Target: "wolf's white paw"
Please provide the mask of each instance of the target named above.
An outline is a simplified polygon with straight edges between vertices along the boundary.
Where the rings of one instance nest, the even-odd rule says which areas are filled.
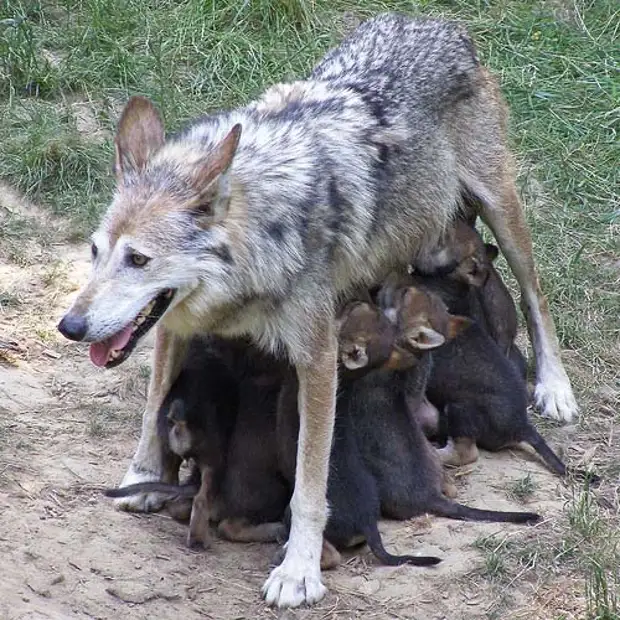
[[[281,565],[273,569],[262,589],[262,593],[267,603],[281,608],[286,607],[297,607],[304,603],[309,604],[314,604],[323,598],[327,590],[321,581],[320,567],[308,562],[303,562],[298,558],[294,558],[287,555]]]
[[[116,499],[114,503],[117,510],[132,512],[156,512],[162,508],[165,500],[165,496],[159,493],[145,493]],[[122,487],[137,483],[158,481],[162,478],[158,472],[145,471],[136,469],[132,462],[120,486]]]
[[[536,386],[534,394],[535,403],[537,408],[543,416],[556,420],[570,423],[579,410],[568,378],[564,372],[546,375],[540,379]]]

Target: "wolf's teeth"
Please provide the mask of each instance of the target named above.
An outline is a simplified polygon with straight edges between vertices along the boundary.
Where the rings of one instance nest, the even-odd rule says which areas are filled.
[[[170,299],[172,297],[173,293],[172,289],[168,289],[165,293],[165,297],[168,299]]]
[[[146,317],[144,315],[140,314],[135,320],[134,322],[136,326],[136,327],[142,324],[146,321]]]
[[[110,353],[110,357],[113,359],[117,359],[121,356],[122,352],[122,350],[114,350]]]

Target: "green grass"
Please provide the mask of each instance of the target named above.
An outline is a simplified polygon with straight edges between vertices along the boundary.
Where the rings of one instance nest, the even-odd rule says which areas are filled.
[[[510,497],[522,503],[527,502],[533,496],[537,489],[537,485],[529,473],[527,475],[513,482],[509,485],[507,490]]]
[[[33,200],[65,218],[78,239],[93,230],[112,193],[112,136],[122,105],[131,94],[146,94],[161,108],[169,131],[177,128],[193,116],[247,102],[270,83],[302,76],[357,21],[386,9],[454,17],[466,23],[476,39],[483,61],[498,75],[511,110],[511,138],[518,161],[519,183],[534,241],[537,264],[567,358],[569,370],[587,416],[579,440],[595,439],[600,449],[596,456],[601,473],[617,476],[618,449],[610,433],[620,401],[620,332],[617,325],[620,306],[620,165],[620,9],[614,0],[433,0],[383,2],[363,0],[4,0],[0,6],[0,179],[18,188]],[[583,580],[591,618],[617,618],[617,580],[606,567],[617,535],[593,500],[577,495],[567,503],[566,526],[547,546],[543,561],[531,550],[515,564],[522,570],[532,561],[553,567],[565,564]],[[0,248],[3,256],[21,261],[21,240],[25,234],[51,242],[30,215],[0,209]],[[505,545],[490,551],[485,571],[496,579],[510,574],[510,550]],[[536,491],[526,478],[508,490],[523,501]],[[88,430],[94,437],[106,432],[101,418],[94,414]],[[0,306],[17,302],[5,290]],[[604,403],[598,391],[613,392]]]
[[[565,514],[553,522],[518,532],[504,532],[478,538],[472,545],[482,553],[482,566],[476,572],[495,587],[498,596],[506,596],[506,591],[516,580],[538,584],[559,581],[569,584],[577,583],[585,601],[584,617],[588,620],[620,620],[620,538],[618,534],[620,523],[617,515],[610,514],[600,506],[592,489],[585,487],[574,490],[567,503]],[[568,587],[567,592],[574,592],[573,588]]]

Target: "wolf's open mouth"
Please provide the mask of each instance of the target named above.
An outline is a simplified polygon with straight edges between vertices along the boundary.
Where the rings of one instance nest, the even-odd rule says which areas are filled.
[[[127,326],[112,336],[100,342],[92,343],[90,347],[90,359],[97,367],[113,368],[126,360],[138,342],[155,324],[163,315],[172,301],[175,291],[171,289],[165,289],[149,302]]]

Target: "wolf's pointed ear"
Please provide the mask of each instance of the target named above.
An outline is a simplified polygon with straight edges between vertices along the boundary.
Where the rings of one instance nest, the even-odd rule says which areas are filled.
[[[406,331],[406,340],[411,348],[421,351],[437,348],[443,344],[447,340],[444,336],[429,326],[423,325],[418,325]]]
[[[120,118],[115,139],[115,162],[114,169],[118,182],[122,182],[125,176],[130,172],[139,173],[145,168],[150,158],[160,149],[164,142],[164,127],[160,114],[151,101],[144,97],[136,96],[130,99],[124,109]]]
[[[451,340],[457,336],[463,331],[469,327],[473,324],[473,320],[467,317],[456,315],[450,315],[448,326],[448,340]]]
[[[191,181],[198,194],[198,200],[194,210],[198,218],[198,225],[204,228],[223,220],[227,215],[231,192],[228,173],[238,146],[242,130],[241,124],[236,124],[208,157],[196,166],[192,174]]]

